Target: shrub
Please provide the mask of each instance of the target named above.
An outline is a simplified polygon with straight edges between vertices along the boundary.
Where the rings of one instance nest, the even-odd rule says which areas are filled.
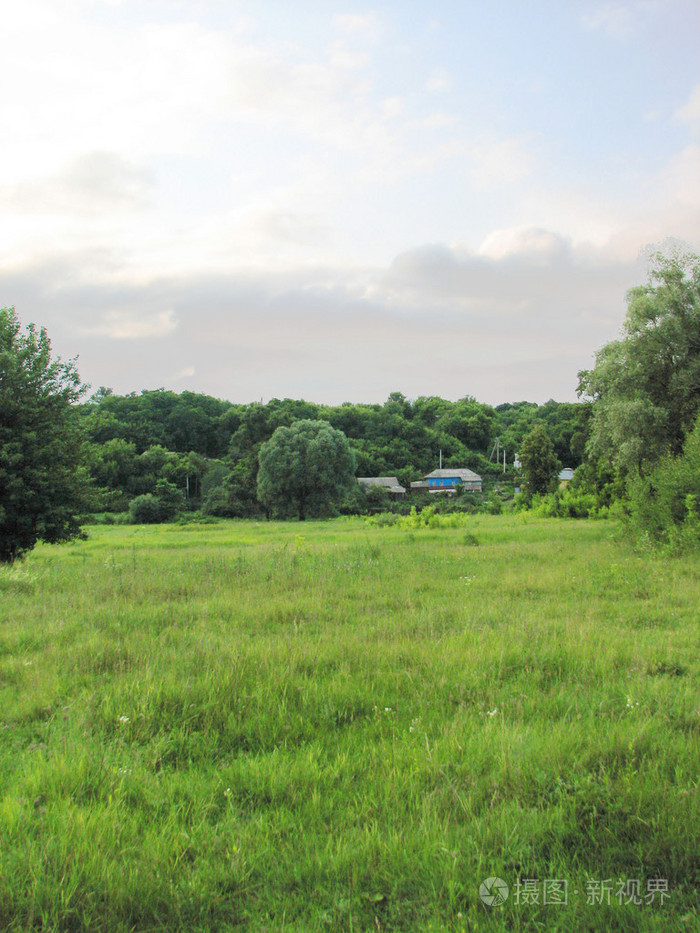
[[[226,518],[235,517],[236,512],[229,502],[230,496],[228,490],[221,486],[212,488],[206,496],[202,508],[203,515],[208,516],[213,516]]]
[[[700,545],[700,416],[698,416],[693,429],[688,436],[680,456],[667,455],[648,476],[638,476],[630,483],[629,526],[638,537],[645,536],[653,542],[671,545],[674,550],[682,550]]]
[[[176,515],[184,509],[185,501],[183,494],[176,485],[164,479],[159,479],[155,488],[155,496],[159,501],[161,509],[161,517],[160,521],[169,521],[176,517]]]
[[[149,493],[137,497],[131,501],[129,508],[129,514],[130,522],[134,524],[154,524],[164,521],[162,504],[155,495]]]

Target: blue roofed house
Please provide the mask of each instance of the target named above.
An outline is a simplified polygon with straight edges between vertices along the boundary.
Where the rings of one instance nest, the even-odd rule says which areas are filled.
[[[459,485],[466,491],[482,491],[482,477],[469,469],[463,468],[445,468],[435,470],[425,476],[422,481],[411,483],[411,489],[417,491],[426,490],[431,493],[454,493]]]

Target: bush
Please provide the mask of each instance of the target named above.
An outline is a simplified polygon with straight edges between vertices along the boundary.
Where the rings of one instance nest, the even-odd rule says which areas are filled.
[[[134,524],[154,524],[159,523],[165,520],[162,505],[158,498],[154,495],[149,493],[137,497],[131,501],[129,508],[129,514],[130,522]]]
[[[175,518],[185,507],[185,501],[184,496],[180,489],[174,484],[164,479],[159,479],[155,488],[155,496],[159,501],[161,508],[162,521],[169,521]]]
[[[205,498],[202,508],[202,512],[204,516],[212,516],[226,518],[236,517],[236,511],[230,503],[230,495],[228,490],[221,486],[212,488]]]
[[[432,504],[423,508],[419,511],[412,505],[409,515],[401,515],[389,513],[384,513],[364,518],[369,524],[381,526],[394,526],[409,529],[432,528],[458,528],[470,525],[473,521],[468,514],[461,512],[455,512],[448,514],[442,514],[437,511],[436,505]]]
[[[639,476],[630,482],[629,525],[638,538],[643,536],[654,543],[669,544],[675,550],[682,550],[700,545],[700,415],[687,438],[681,455],[676,457],[667,455],[648,476]]]

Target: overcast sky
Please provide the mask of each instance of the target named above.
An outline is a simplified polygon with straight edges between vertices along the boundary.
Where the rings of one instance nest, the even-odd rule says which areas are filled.
[[[700,2],[693,0],[257,0],[26,0],[3,4],[0,102],[0,305],[14,305],[22,321],[44,324],[63,358],[78,355],[82,379],[123,392],[160,387],[197,390],[236,402],[292,396],[320,402],[383,401],[391,391],[485,401],[575,399],[578,370],[592,365],[594,351],[618,334],[625,312],[625,291],[646,279],[645,249],[672,236],[700,251]]]

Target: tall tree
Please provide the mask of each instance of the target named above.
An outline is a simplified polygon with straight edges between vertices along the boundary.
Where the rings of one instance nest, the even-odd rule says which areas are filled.
[[[0,562],[10,563],[32,549],[39,540],[51,543],[69,540],[81,535],[80,514],[86,505],[87,473],[83,468],[84,446],[75,405],[84,392],[74,361],[52,360],[50,342],[45,329],[38,330],[29,324],[24,335],[14,309],[0,309]]]
[[[354,457],[344,434],[323,421],[300,420],[287,427],[279,427],[260,450],[257,482],[258,498],[267,508],[282,514],[296,513],[301,521],[310,515],[332,514],[354,486]]]
[[[667,452],[678,454],[700,408],[700,256],[675,252],[670,256],[657,253],[653,259],[648,284],[631,289],[627,294],[628,309],[622,338],[606,345],[596,354],[596,364],[592,370],[579,373],[579,394],[591,397],[594,401],[588,453],[593,457],[609,460],[623,472],[644,471],[652,466]]]
[[[523,440],[519,453],[523,478],[523,491],[529,496],[536,494],[545,494],[553,489],[556,483],[557,474],[561,466],[556,456],[552,442],[543,424],[539,423],[532,430]]]

